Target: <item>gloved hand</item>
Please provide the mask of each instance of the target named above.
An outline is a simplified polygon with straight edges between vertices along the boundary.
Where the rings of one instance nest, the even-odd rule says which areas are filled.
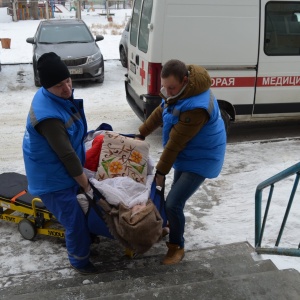
[[[77,200],[81,207],[85,215],[87,213],[89,205],[89,203],[85,195],[81,193],[82,194],[78,194],[77,196]]]
[[[94,197],[93,192],[93,190],[90,186],[90,190],[86,192],[87,195],[92,199],[93,199],[93,195]]]

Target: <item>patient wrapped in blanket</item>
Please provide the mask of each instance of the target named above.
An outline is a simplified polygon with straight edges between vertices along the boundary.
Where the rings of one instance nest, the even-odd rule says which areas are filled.
[[[90,227],[91,232],[97,235],[103,235],[108,237],[112,237],[118,240],[126,247],[138,253],[143,253],[150,249],[152,245],[160,240],[162,235],[162,228],[164,221],[159,211],[151,199],[150,194],[151,190],[154,198],[155,185],[153,171],[153,164],[149,156],[149,146],[146,142],[123,136],[117,133],[110,131],[94,132],[87,141],[87,154],[92,148],[93,155],[87,155],[87,160],[85,166],[92,166],[92,169],[87,169],[86,172],[92,185],[101,193],[102,197],[97,200],[97,205],[103,213],[102,220],[94,212],[85,195],[81,194],[78,195],[78,200],[89,219]],[[90,161],[96,159],[98,159],[98,165]],[[159,209],[163,208],[160,202]],[[106,230],[102,227],[106,225]],[[96,206],[93,210],[97,210]],[[105,231],[108,230],[109,234]]]

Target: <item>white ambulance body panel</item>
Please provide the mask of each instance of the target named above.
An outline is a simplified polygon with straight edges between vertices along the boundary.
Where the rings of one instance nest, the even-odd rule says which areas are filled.
[[[151,112],[161,101],[159,96],[160,82],[160,72],[163,64],[170,59],[179,59],[188,64],[195,64],[205,66],[212,78],[212,89],[218,100],[221,108],[233,119],[251,119],[255,117],[272,118],[296,116],[300,116],[300,1],[230,0],[135,0],[132,15],[128,52],[128,76],[125,84],[127,100],[138,116],[142,119],[147,118]]]
[[[172,57],[182,60],[189,64],[196,64],[210,66],[228,66],[255,65],[257,62],[258,49],[259,11],[259,7],[256,5],[257,1],[251,0],[242,1],[238,0],[233,1],[215,0],[198,1],[194,0],[161,1],[166,3],[164,16],[160,21],[162,24],[153,23],[153,34],[155,40],[155,35],[154,31],[163,28],[164,35],[162,41],[162,57],[156,57],[149,52],[149,58],[154,61],[158,59],[164,63]],[[236,40],[240,41],[238,48],[234,50],[232,46]]]

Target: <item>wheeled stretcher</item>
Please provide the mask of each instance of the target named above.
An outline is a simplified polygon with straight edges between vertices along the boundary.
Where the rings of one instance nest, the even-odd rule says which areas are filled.
[[[31,240],[38,234],[57,237],[64,238],[64,231],[53,215],[49,212],[42,202],[40,198],[34,196],[27,192],[27,179],[25,175],[13,172],[0,174],[0,220],[16,223],[18,224],[18,230],[24,239]]]

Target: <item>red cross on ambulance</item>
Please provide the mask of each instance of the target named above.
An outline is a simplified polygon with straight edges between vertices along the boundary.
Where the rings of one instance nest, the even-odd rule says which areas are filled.
[[[142,61],[142,67],[140,69],[141,83],[142,87],[144,85],[144,81],[146,77],[146,75],[145,77],[146,73],[144,69],[144,61]]]

